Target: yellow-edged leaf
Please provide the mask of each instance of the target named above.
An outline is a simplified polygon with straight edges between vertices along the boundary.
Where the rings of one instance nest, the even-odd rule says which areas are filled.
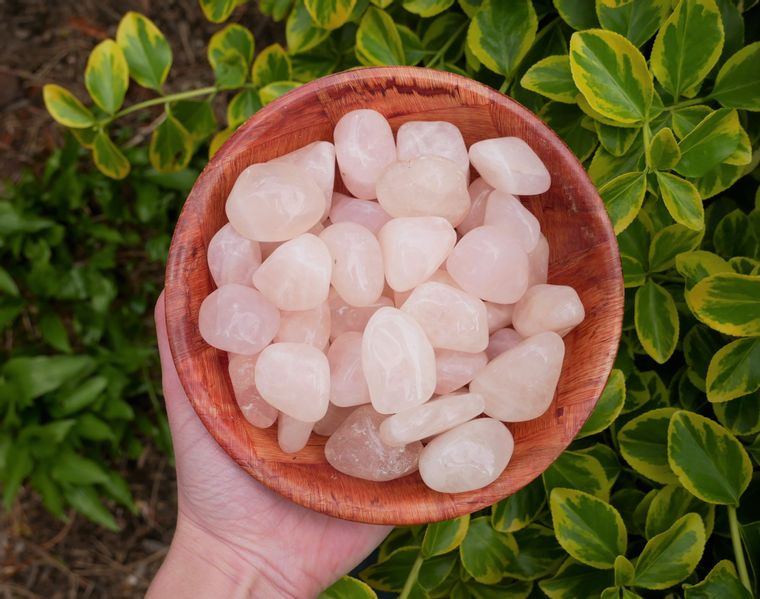
[[[760,275],[745,275],[734,273],[718,273],[703,279],[685,294],[686,302],[697,318],[712,328],[726,334],[736,336],[760,336]]]
[[[95,122],[95,118],[92,112],[86,107],[70,92],[61,86],[54,84],[46,84],[43,88],[43,98],[47,111],[56,121],[65,126],[76,129],[82,129],[92,126]]]
[[[159,91],[167,76],[172,63],[172,51],[165,37],[152,21],[138,13],[130,11],[125,14],[119,24],[116,35],[116,41],[121,48],[128,64],[130,75],[139,85]]]
[[[706,379],[706,385],[707,397],[710,402],[727,402],[754,392],[760,388],[760,338],[756,337],[736,340],[721,348],[712,358],[708,367]]]
[[[319,27],[329,30],[337,29],[347,22],[351,16],[357,4],[357,0],[304,0],[304,4],[311,17],[314,24]]]
[[[100,131],[96,136],[93,143],[93,160],[97,168],[109,177],[115,179],[122,179],[127,176],[130,170],[130,163],[124,155],[110,139],[105,131]]]
[[[291,61],[287,53],[281,45],[275,43],[265,48],[258,53],[253,63],[251,77],[254,86],[258,88],[276,81],[287,81],[292,79],[292,68]]]
[[[186,167],[192,157],[193,145],[193,138],[177,119],[168,113],[165,119],[154,131],[151,137],[149,148],[149,158],[152,166],[162,172],[174,172]]]
[[[94,102],[107,113],[114,114],[122,106],[129,82],[129,71],[126,59],[122,50],[118,44],[112,40],[105,40],[94,48],[89,56],[85,72],[85,85]]]
[[[570,69],[569,57],[565,55],[557,55],[543,58],[530,67],[519,83],[525,88],[545,96],[556,101],[575,105],[575,98],[578,93]]]

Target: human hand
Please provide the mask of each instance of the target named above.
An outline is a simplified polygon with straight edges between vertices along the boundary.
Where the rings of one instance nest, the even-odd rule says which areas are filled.
[[[169,552],[147,595],[151,599],[167,597],[255,597],[259,599],[306,599],[314,597],[367,556],[390,531],[390,527],[354,523],[329,517],[296,505],[269,490],[253,479],[229,458],[207,431],[192,408],[180,383],[170,352],[166,330],[164,296],[162,292],[154,310],[163,377],[163,387],[176,460],[178,488],[178,515],[176,532]]]

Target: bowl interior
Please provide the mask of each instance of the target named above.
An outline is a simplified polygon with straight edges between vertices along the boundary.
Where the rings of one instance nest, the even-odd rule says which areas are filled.
[[[271,489],[308,508],[344,519],[374,523],[409,524],[436,521],[475,511],[517,491],[545,470],[568,445],[587,418],[607,380],[619,342],[623,308],[623,282],[615,237],[599,196],[580,164],[563,142],[534,115],[510,99],[477,82],[448,73],[411,67],[387,67],[352,70],[309,83],[273,102],[245,123],[212,159],[195,184],[178,221],[170,249],[166,279],[167,327],[175,365],[191,403],[213,437],[242,468]],[[566,355],[557,393],[548,411],[536,420],[508,425],[515,438],[515,453],[502,477],[484,489],[458,494],[442,494],[426,488],[417,473],[394,481],[379,483],[349,477],[334,470],[323,458],[324,438],[313,434],[307,447],[296,455],[285,454],[277,447],[276,426],[262,431],[248,424],[236,405],[227,373],[227,355],[205,344],[197,329],[199,304],[214,288],[206,262],[206,250],[211,237],[226,221],[224,202],[239,173],[250,164],[268,160],[317,140],[332,140],[333,126],[344,113],[357,108],[372,108],[387,116],[394,130],[410,120],[446,120],[459,127],[468,145],[482,139],[512,135],[525,139],[548,166],[553,184],[546,194],[522,198],[526,205],[537,217],[550,244],[549,283],[573,285],[586,308],[586,321],[565,337]]]

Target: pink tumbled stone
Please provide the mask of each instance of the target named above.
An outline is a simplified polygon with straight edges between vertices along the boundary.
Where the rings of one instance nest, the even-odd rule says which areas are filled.
[[[333,434],[342,423],[356,408],[354,407],[339,407],[330,403],[324,417],[314,424],[313,432],[322,436],[329,436]]]
[[[388,222],[391,218],[376,201],[355,199],[335,191],[333,195],[332,207],[330,213],[330,219],[331,223],[352,222],[363,226],[376,235],[384,224]]]
[[[305,343],[321,349],[327,345],[331,329],[331,315],[328,301],[324,301],[315,308],[303,311],[281,311],[280,316],[280,327],[274,339],[275,342]]]
[[[328,360],[321,351],[310,345],[298,343],[276,343],[266,347],[259,355],[255,369],[255,383],[262,397],[271,405],[280,411],[305,422],[316,422],[325,415],[329,401],[330,387],[330,373]]]
[[[446,395],[464,387],[473,379],[477,372],[487,364],[488,360],[485,352],[471,353],[440,349],[436,349],[435,353],[436,361],[436,381],[435,394]]]
[[[274,423],[278,415],[278,411],[263,399],[255,385],[255,366],[258,356],[249,356],[229,354],[228,370],[236,401],[247,421],[258,428],[268,428]]]
[[[577,293],[571,286],[540,284],[530,288],[515,306],[513,317],[513,325],[516,331],[524,337],[528,337],[544,331],[552,331],[563,336],[584,320],[585,310]]]
[[[385,306],[393,306],[393,302],[389,297],[382,296],[373,304],[363,307],[359,307],[349,306],[338,294],[333,288],[329,293],[328,304],[329,302],[331,313],[331,330],[330,337],[333,339],[346,332],[352,331],[359,332],[363,332],[371,316],[379,309]]]
[[[511,324],[512,320],[512,316],[514,308],[514,304],[498,304],[491,302],[484,302],[486,307],[489,333],[492,333]]]
[[[468,192],[471,202],[471,207],[464,219],[457,227],[459,234],[464,235],[475,228],[483,225],[487,198],[494,189],[480,177],[469,185]]]
[[[485,404],[481,395],[469,393],[442,397],[413,408],[408,409],[391,416],[382,422],[379,429],[380,439],[389,446],[403,446],[449,430],[476,417],[483,412]]]
[[[345,222],[330,225],[320,234],[320,238],[326,245],[333,259],[332,276],[332,285],[348,305],[365,306],[375,303],[381,295],[385,284],[382,253],[378,240],[367,228],[355,223]]]
[[[377,197],[375,187],[379,176],[388,165],[397,159],[396,147],[391,127],[383,115],[373,110],[362,109],[349,112],[342,117],[335,126],[334,139],[336,156],[342,180],[351,194],[360,199],[373,199]]]
[[[511,433],[502,423],[490,418],[477,418],[456,427],[438,436],[425,446],[419,458],[419,469],[423,482],[432,489],[444,493],[456,493],[470,491],[484,487],[495,481],[504,471],[512,456],[514,448],[514,441]]]
[[[258,241],[282,241],[291,239],[307,231],[321,220],[325,210],[325,197],[319,187],[302,169],[287,163],[271,163],[255,164],[247,168],[239,175],[226,202],[226,214],[231,224],[240,235]]]
[[[322,191],[325,197],[326,205],[322,218],[326,217],[329,211],[334,186],[335,166],[335,149],[332,143],[325,141],[316,141],[289,153],[274,159],[269,163],[282,162],[289,163],[302,169],[317,185]]]
[[[539,240],[540,232],[540,224],[536,217],[516,198],[510,194],[496,190],[488,196],[484,218],[484,224],[496,226],[502,229],[507,236],[520,242],[524,251],[528,253],[535,249]]]
[[[470,208],[470,200],[467,188],[467,179],[465,174],[458,166],[450,160],[436,156],[421,156],[411,160],[395,162],[388,166],[377,182],[377,200],[387,213],[394,217],[406,217],[435,216],[445,218],[454,226],[458,225],[466,216]]]
[[[548,171],[538,156],[525,141],[517,137],[505,137],[485,140],[472,144],[469,150],[470,161],[484,180],[494,188],[507,193],[518,195],[534,195],[546,192],[550,187],[551,179]]]
[[[326,300],[328,296],[332,271],[332,258],[326,245],[317,236],[307,233],[282,244],[264,261],[254,274],[253,280],[254,286],[281,310],[300,311],[313,309]]]
[[[373,410],[371,406],[363,406],[353,411],[330,437],[325,445],[325,455],[328,462],[337,470],[348,475],[372,481],[385,481],[397,479],[416,471],[422,446],[419,441],[403,447],[392,447],[383,443],[379,436],[379,426],[385,417]]]
[[[479,372],[470,385],[470,391],[482,394],[486,402],[485,414],[503,421],[514,422],[530,420],[538,417],[548,409],[553,399],[562,368],[565,348],[561,337],[553,332],[544,332],[530,337],[498,356]]]
[[[237,354],[252,355],[259,353],[274,337],[279,326],[280,317],[277,308],[260,293],[252,288],[236,284],[229,284],[216,289],[203,300],[199,311],[198,324],[201,335],[208,344],[219,349]]]
[[[435,358],[434,351],[422,328],[413,318],[396,308],[384,307],[373,314],[368,323],[362,339],[362,367],[369,389],[372,404],[375,410],[383,414],[390,414],[422,404],[432,396],[435,386]]]
[[[421,325],[433,347],[475,353],[485,350],[488,344],[488,328],[486,307],[482,301],[457,288],[442,283],[426,282],[415,288],[401,309],[416,320]]]
[[[549,245],[546,237],[540,235],[539,240],[534,250],[528,254],[529,266],[529,287],[540,284],[546,283],[548,278],[549,252]]]
[[[335,338],[327,353],[331,376],[330,399],[331,403],[340,407],[349,407],[369,403],[370,399],[369,391],[363,371],[361,362],[362,334],[358,332],[346,332]]]
[[[240,236],[228,222],[211,238],[207,251],[207,259],[210,271],[217,288],[230,283],[235,283],[248,286],[252,286],[252,276],[261,263],[262,259],[259,243]]]
[[[444,268],[438,268],[425,282],[434,282],[443,283],[459,289],[457,284]],[[410,289],[410,290],[399,292],[392,291],[395,306],[400,308],[412,293],[414,289]]]
[[[312,430],[314,426],[314,422],[305,422],[292,417],[285,413],[281,413],[278,422],[278,443],[282,451],[286,453],[296,453],[306,446]]]
[[[520,243],[506,237],[501,229],[491,226],[481,226],[472,230],[463,237],[452,251],[446,264],[446,269],[461,288],[471,294],[484,300],[504,304],[514,303],[523,295],[527,288],[529,271],[528,258]]]
[[[444,121],[410,121],[402,125],[397,132],[397,146],[398,160],[405,161],[427,155],[439,156],[447,159],[458,165],[466,176],[469,172],[469,156],[461,133],[455,125]]]
[[[486,350],[486,354],[489,361],[492,360],[506,351],[513,348],[523,341],[523,337],[512,328],[503,328],[496,331],[490,336],[488,346]]]
[[[270,256],[274,251],[276,249],[281,246],[283,242],[259,242],[260,250],[261,250],[262,260],[264,260]]]
[[[394,219],[383,226],[378,236],[382,251],[386,279],[389,286],[396,291],[407,291],[428,279],[446,259],[456,242],[456,233],[450,223],[441,217],[408,217]]]

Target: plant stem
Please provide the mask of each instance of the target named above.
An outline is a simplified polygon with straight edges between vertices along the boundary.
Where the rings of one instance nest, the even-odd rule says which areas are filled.
[[[499,89],[499,93],[506,94],[508,88],[510,83],[511,83],[511,77],[505,77],[505,79]]]
[[[202,88],[161,96],[135,104],[118,112],[107,120],[105,124],[137,111],[153,106],[165,104],[176,101],[183,100],[216,93],[218,89],[215,85]]]
[[[752,591],[746,564],[742,547],[736,511],[736,507],[728,505],[727,508],[731,537],[737,570],[740,579],[743,584],[751,593]]]
[[[417,580],[420,569],[424,560],[421,553],[419,553],[413,565],[398,599],[406,599],[408,598],[414,584]]]
[[[669,111],[678,109],[703,103],[709,100],[711,96],[707,96],[698,98],[695,98],[674,104],[665,108]]]

